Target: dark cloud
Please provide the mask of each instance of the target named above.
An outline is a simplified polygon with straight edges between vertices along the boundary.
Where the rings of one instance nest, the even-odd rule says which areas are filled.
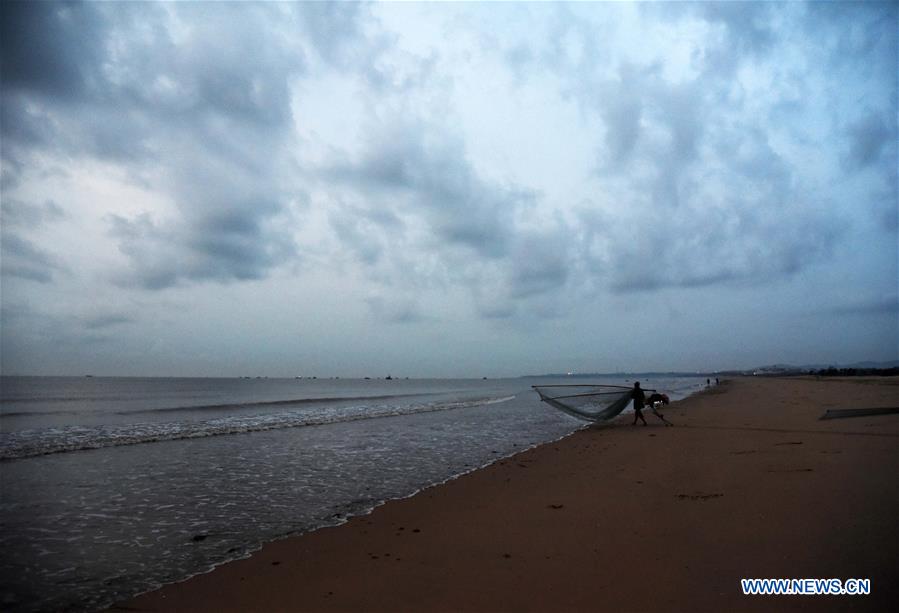
[[[778,41],[779,33],[774,19],[773,2],[738,1],[657,3],[641,3],[640,8],[645,15],[662,17],[672,23],[696,17],[723,34],[719,36],[710,36],[703,40],[700,48],[696,50],[694,60],[700,61],[706,74],[731,77],[746,62],[756,62],[766,58]]]
[[[397,324],[409,324],[421,322],[427,319],[419,307],[414,300],[397,296],[386,297],[382,296],[371,296],[366,301],[371,311],[375,316],[379,320],[386,323]]]
[[[362,207],[340,207],[331,211],[329,215],[329,222],[338,239],[345,249],[354,254],[360,261],[369,266],[377,264],[381,259],[384,252],[391,242],[396,242],[397,232],[401,230],[401,225],[395,217],[382,211],[366,209]]]
[[[758,55],[767,52],[771,47],[776,37],[772,32],[771,13],[771,3],[748,1],[718,2],[701,2],[691,5],[696,8],[700,16],[710,23],[724,25],[729,35],[727,46],[742,55]]]
[[[77,106],[97,95],[103,86],[102,63],[104,55],[104,31],[107,25],[93,3],[25,2],[13,1],[0,4],[0,74],[2,81],[0,92],[0,134],[2,138],[3,186],[7,189],[17,184],[21,173],[36,150],[56,146],[66,139],[58,129],[60,125],[52,111],[53,106],[68,107]]]
[[[830,65],[839,69],[847,68],[853,72],[866,78],[876,75],[882,80],[884,74],[883,69],[895,68],[897,46],[896,25],[899,14],[897,3],[886,1],[870,2],[809,2],[802,5],[807,18],[802,21],[804,34],[824,43],[827,48],[827,60]],[[894,70],[890,79],[895,88],[896,75]]]
[[[515,305],[510,301],[507,301],[499,303],[487,304],[480,302],[476,303],[477,312],[482,318],[490,320],[505,320],[514,317],[518,311]]]
[[[827,206],[798,191],[790,164],[771,146],[771,134],[761,118],[748,123],[735,123],[744,102],[722,113],[719,104],[731,86],[728,73],[702,72],[681,82],[673,82],[655,65],[644,67],[624,63],[611,83],[584,78],[572,88],[586,109],[596,112],[604,123],[606,139],[599,177],[614,186],[618,210],[594,223],[587,218],[580,227],[559,223],[552,236],[530,236],[520,214],[541,201],[539,194],[483,181],[466,161],[464,148],[426,125],[400,122],[373,132],[363,155],[333,171],[333,177],[401,207],[402,215],[422,220],[435,238],[434,249],[448,266],[466,269],[456,280],[471,286],[476,308],[484,318],[514,317],[522,304],[535,314],[538,298],[584,287],[607,286],[618,292],[649,291],[665,287],[697,288],[725,284],[762,283],[774,278],[796,275],[810,265],[828,259],[842,236],[843,221]],[[374,227],[360,234],[360,222],[341,219],[334,229],[367,264],[379,263],[391,246]],[[743,35],[754,53],[764,53],[772,42],[763,25]],[[467,247],[489,264],[473,268],[455,258],[454,247]],[[488,292],[473,289],[490,282],[498,287]],[[585,274],[571,284],[572,274]],[[592,249],[601,243],[600,256]]]
[[[85,328],[92,330],[99,330],[135,322],[136,320],[131,316],[120,314],[106,314],[88,318],[84,323]]]
[[[899,296],[895,295],[890,295],[863,301],[858,301],[833,308],[830,312],[839,315],[888,315],[899,316]]]
[[[0,209],[0,274],[5,277],[16,277],[44,283],[52,281],[56,273],[68,272],[68,267],[55,255],[35,242],[30,236],[36,231],[48,224],[64,219],[65,214],[59,205],[49,200],[40,205],[36,205],[14,199],[4,199]]]
[[[282,229],[264,217],[260,216],[251,203],[201,216],[194,216],[187,222],[159,224],[146,215],[133,220],[114,215],[110,216],[111,234],[118,241],[121,252],[127,256],[132,265],[130,269],[119,276],[119,282],[126,285],[135,284],[146,289],[164,289],[180,282],[253,280],[262,278],[268,270],[295,257],[295,248],[291,238],[284,235]]]
[[[871,112],[851,124],[846,131],[847,138],[849,143],[847,155],[844,159],[847,166],[852,169],[859,170],[876,164],[881,158],[888,146],[896,143],[896,135],[895,122],[891,125],[884,119],[880,113]]]
[[[33,204],[15,199],[5,198],[0,207],[0,212],[3,224],[7,227],[11,226],[32,228],[64,219],[66,215],[61,206],[52,200],[47,200],[42,204]]]
[[[113,213],[110,230],[128,261],[118,281],[150,289],[206,280],[223,281],[263,278],[276,266],[297,257],[289,202],[304,196],[292,158],[295,149],[291,82],[306,72],[310,53],[340,72],[359,75],[376,88],[410,87],[427,77],[428,57],[397,78],[393,67],[378,60],[392,43],[384,34],[369,34],[373,23],[368,6],[358,3],[301,3],[292,5],[228,3],[147,4],[143,3],[65,4],[50,2],[4,5],[4,26],[15,35],[4,36],[3,140],[3,187],[14,186],[40,153],[102,159],[117,164],[136,182],[171,201],[175,214],[127,217]],[[446,220],[443,231],[461,243],[487,243],[485,234]],[[335,227],[349,237],[352,227],[335,219]]]
[[[726,37],[702,40],[693,59],[694,70],[675,80],[655,61],[643,65],[621,60],[611,79],[597,79],[594,66],[581,66],[561,74],[572,80],[570,88],[584,110],[602,119],[604,141],[600,147],[598,178],[609,194],[598,199],[617,209],[613,216],[584,221],[577,230],[582,239],[573,255],[578,269],[621,292],[650,291],[665,287],[692,288],[734,283],[761,283],[774,278],[796,275],[811,265],[828,259],[845,233],[846,224],[830,201],[804,192],[795,180],[804,170],[793,166],[771,143],[784,138],[784,127],[771,125],[758,111],[748,112],[761,101],[746,97],[734,84],[733,73],[741,62],[762,62],[784,39],[784,28],[771,19],[771,8],[761,3],[704,3],[688,5],[642,7],[650,13],[660,11],[680,19],[694,15],[724,30]],[[874,129],[858,130],[858,158],[872,156]],[[764,103],[779,104],[780,92],[772,91]],[[603,246],[598,257],[590,248],[598,242]]]
[[[44,147],[52,140],[54,134],[50,117],[41,109],[29,106],[27,96],[3,89],[0,93],[0,132],[3,138],[2,158],[4,162],[3,175],[4,186],[9,185],[21,172],[23,164],[22,159],[31,148]]]
[[[394,199],[403,207],[403,214],[421,218],[438,240],[454,246],[471,249],[477,255],[491,259],[507,256],[514,229],[514,217],[517,211],[533,203],[534,194],[524,190],[494,185],[481,179],[467,160],[462,145],[448,134],[437,132],[427,125],[405,121],[398,121],[391,125],[381,126],[379,134],[374,135],[361,159],[346,163],[333,169],[330,174],[335,178],[359,189],[372,190],[383,197]]]
[[[68,270],[55,256],[35,244],[31,241],[9,232],[4,228],[2,235],[2,257],[0,263],[0,269],[3,277],[15,277],[45,283],[52,281],[55,273]]]
[[[745,209],[734,213],[732,219],[724,220],[698,214],[693,221],[684,220],[634,229],[644,235],[635,239],[630,248],[622,244],[612,261],[612,288],[620,292],[644,291],[670,287],[696,288],[713,285],[743,283],[765,283],[775,278],[795,275],[813,264],[829,259],[845,233],[845,227],[829,215],[806,217],[807,208],[783,214],[772,207],[766,210]]]
[[[42,3],[4,3],[3,70],[2,119],[4,187],[14,186],[37,152],[93,157],[113,161],[147,184],[141,174],[152,168],[151,189],[170,198],[178,210],[164,222],[151,223],[148,217],[129,220],[113,214],[112,234],[121,240],[120,249],[129,258],[129,272],[121,276],[147,288],[163,288],[180,281],[256,279],[295,254],[290,239],[295,229],[283,223],[290,194],[281,191],[293,118],[290,107],[290,80],[306,68],[302,49],[274,31],[281,9],[273,5],[190,3],[165,6],[152,4]],[[30,260],[37,262],[39,253],[31,249]],[[16,246],[21,255],[28,251],[22,243]]]
[[[870,199],[875,218],[880,222],[882,228],[891,235],[899,237],[899,189],[897,189],[895,175],[894,179],[886,189],[875,192],[871,194]]]
[[[109,320],[104,324],[101,317],[87,318],[54,312],[45,304],[30,304],[17,299],[5,298],[0,308],[0,344],[4,348],[0,355],[0,370],[4,375],[19,374],[57,375],[61,372],[80,375],[93,370],[95,362],[101,355],[98,351],[104,351],[116,346],[120,339],[115,333],[115,327],[126,322],[115,322],[116,315],[109,315]],[[106,356],[114,362],[122,362],[122,353]],[[139,355],[143,350],[124,350],[132,356]]]
[[[608,93],[600,98],[600,112],[603,119],[606,141],[610,154],[610,161],[613,167],[620,168],[622,164],[630,160],[635,149],[641,130],[641,120],[643,112],[643,104],[639,91],[639,86],[633,87],[631,73],[634,69],[628,65],[621,66],[620,80],[608,89]]]
[[[571,272],[572,256],[571,252],[572,240],[570,232],[561,226],[555,229],[546,229],[540,232],[520,232],[516,239],[516,247],[510,257],[511,274],[509,280],[511,297],[517,299],[543,295],[557,291],[565,285]]]
[[[72,101],[83,94],[99,80],[104,39],[96,34],[104,29],[104,19],[92,3],[74,3],[11,1],[0,4],[0,70],[2,74],[4,90],[9,94],[24,90]]]
[[[571,232],[559,221],[536,230],[528,224],[528,212],[539,205],[539,194],[511,185],[500,185],[482,178],[467,160],[463,146],[446,132],[436,131],[433,126],[403,118],[374,130],[365,150],[355,159],[339,164],[328,173],[331,180],[353,191],[358,205],[341,205],[330,212],[330,224],[343,248],[372,269],[371,278],[395,288],[431,287],[442,282],[469,288],[478,314],[487,319],[507,319],[539,297],[556,292],[567,283],[571,270]],[[405,309],[389,309],[380,302],[369,303],[378,316],[393,321],[415,321]]]
[[[4,288],[3,300],[0,304],[0,342],[3,349],[0,353],[0,372],[5,375],[18,374],[29,374],[41,371],[36,367],[38,360],[29,357],[33,350],[47,340],[47,334],[54,341],[54,350],[60,341],[52,337],[57,333],[63,335],[68,331],[54,319],[42,315],[39,310],[10,297]]]
[[[354,2],[304,2],[298,8],[300,14],[299,23],[321,57],[333,65],[345,66],[359,60],[355,55],[363,50],[355,44],[362,37],[361,20],[368,14],[364,3]]]
[[[613,290],[623,292],[652,290],[665,287],[700,287],[723,284],[746,283],[764,283],[776,278],[794,276],[813,264],[829,259],[845,234],[846,224],[818,204],[799,201],[774,202],[766,205],[750,201],[724,203],[721,209],[707,209],[702,202],[689,202],[682,214],[659,223],[651,222],[633,226],[631,239],[614,250],[611,265]]]
[[[646,291],[664,287],[700,287],[720,284],[759,283],[775,278],[796,275],[809,266],[828,259],[845,235],[847,224],[828,200],[819,201],[796,188],[791,167],[771,147],[767,133],[763,129],[743,126],[740,130],[717,132],[707,143],[716,157],[678,170],[676,206],[659,215],[656,197],[648,204],[636,202],[631,214],[611,222],[612,238],[608,267],[612,287],[620,292]],[[597,233],[610,226],[610,220],[600,219]]]
[[[646,194],[658,204],[677,207],[688,179],[690,166],[695,163],[705,142],[709,117],[704,111],[714,98],[715,92],[724,85],[722,81],[710,81],[704,76],[673,84],[662,72],[659,65],[640,66],[624,61],[618,68],[615,78],[608,81],[599,81],[590,86],[582,84],[577,91],[582,105],[588,112],[597,114],[602,120],[604,138],[598,149],[598,173],[601,178],[619,183],[640,176],[633,192]]]
[[[371,12],[371,4],[363,2],[302,2],[292,6],[292,17],[297,29],[305,35],[313,52],[330,67],[342,73],[356,75],[375,91],[388,94],[402,92],[421,86],[433,76],[434,55],[420,58],[407,54],[402,58],[406,66],[401,70],[394,60],[396,56],[397,35],[385,32]],[[393,59],[387,59],[392,53]]]
[[[170,255],[171,249],[166,233],[158,228],[149,215],[145,214],[135,219],[129,219],[116,215],[111,215],[109,219],[111,228],[110,233],[118,242],[120,251],[132,261],[140,262],[140,268],[122,276],[118,281],[123,284],[136,284],[147,289],[161,289],[174,285],[179,278],[178,271],[179,262],[177,257]]]
[[[188,3],[178,6],[177,17],[190,28],[190,35],[184,40],[174,41],[171,33],[160,32],[150,45],[141,46],[129,41],[128,50],[135,56],[123,58],[124,69],[138,67],[127,87],[147,105],[160,105],[169,116],[188,111],[190,119],[215,115],[235,125],[254,130],[283,129],[290,118],[289,84],[291,77],[306,68],[301,50],[285,42],[272,27],[278,20],[277,8],[264,5]]]
[[[520,42],[507,49],[504,53],[504,59],[519,80],[523,79],[527,75],[527,71],[533,64],[536,60],[536,56],[530,46],[524,42]]]

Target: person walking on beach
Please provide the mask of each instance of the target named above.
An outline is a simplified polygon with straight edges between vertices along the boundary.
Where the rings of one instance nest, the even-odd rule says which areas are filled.
[[[635,415],[632,425],[636,425],[638,417],[642,421],[644,426],[648,425],[642,413],[642,409],[645,405],[645,395],[643,391],[640,387],[640,382],[635,382],[634,387],[631,393],[631,398],[632,396]]]

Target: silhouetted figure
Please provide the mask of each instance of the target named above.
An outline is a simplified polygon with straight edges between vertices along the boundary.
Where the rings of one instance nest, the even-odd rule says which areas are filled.
[[[716,382],[716,386],[719,385],[719,379],[717,376],[715,380]]]
[[[710,384],[710,379],[707,378],[707,386],[711,385]]]
[[[640,383],[635,381],[634,387],[631,393],[631,398],[632,396],[635,415],[632,425],[636,425],[638,417],[642,421],[644,426],[648,425],[642,413],[642,409],[645,405],[645,395],[643,391],[640,387]]]
[[[663,405],[668,405],[670,401],[668,395],[656,392],[649,396],[646,401],[652,413],[668,426],[673,426],[673,424],[667,420],[664,416],[657,411],[657,408]]]

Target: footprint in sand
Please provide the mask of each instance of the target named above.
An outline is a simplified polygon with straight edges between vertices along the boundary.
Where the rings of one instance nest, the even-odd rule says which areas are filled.
[[[681,493],[676,495],[677,498],[683,500],[706,500],[721,497],[725,495],[722,493],[716,493],[706,494],[702,493],[690,494],[685,494]]]
[[[783,469],[768,469],[767,472],[772,473],[786,473],[807,472],[813,472],[814,469],[810,468],[785,468]]]

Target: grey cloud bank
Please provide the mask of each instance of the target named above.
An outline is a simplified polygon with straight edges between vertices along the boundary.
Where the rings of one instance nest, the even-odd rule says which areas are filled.
[[[894,3],[432,4],[303,3],[6,3],[1,6],[0,59],[2,366],[3,374],[369,375],[377,369],[416,376],[514,375],[522,372],[730,368],[777,362],[816,363],[899,359],[897,179],[897,9]]]

